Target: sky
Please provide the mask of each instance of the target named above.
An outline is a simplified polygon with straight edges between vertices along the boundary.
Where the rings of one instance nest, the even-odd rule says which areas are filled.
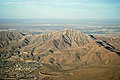
[[[87,19],[91,18],[98,19],[120,19],[120,0],[0,0],[0,18],[47,18],[64,19]]]

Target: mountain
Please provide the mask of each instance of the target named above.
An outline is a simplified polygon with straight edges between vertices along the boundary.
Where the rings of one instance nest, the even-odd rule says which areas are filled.
[[[85,34],[79,31],[73,30],[60,30],[62,31],[49,32],[42,34],[29,34],[20,32],[8,31],[4,31],[0,32],[0,70],[1,76],[0,74],[0,79],[5,79],[9,80],[18,79],[27,79],[40,80],[38,79],[45,80],[89,80],[87,79],[92,80],[99,80],[97,79],[105,80],[113,80],[111,79],[119,80],[120,68],[119,69],[120,63],[120,45],[119,47],[120,41],[120,37],[116,38],[103,36],[91,35]]]
[[[62,66],[62,65],[69,64],[89,65],[90,64],[106,64],[114,62],[119,62],[120,56],[119,58],[120,53],[119,50],[115,49],[111,44],[104,40],[97,39],[96,37],[92,35],[88,35],[78,31],[74,30],[61,30],[63,31],[54,32],[50,32],[42,34],[33,35],[31,34],[27,34],[15,32],[0,32],[1,38],[0,46],[2,52],[2,48],[4,51],[7,46],[7,51],[10,48],[21,47],[20,52],[22,62],[23,61],[31,61],[31,58],[25,58],[25,56],[30,56],[32,52],[34,59],[33,61],[36,61],[38,56],[41,58],[41,62],[51,64],[50,60],[51,59],[53,59],[53,63],[52,64],[58,64]],[[9,59],[14,60],[12,57]]]

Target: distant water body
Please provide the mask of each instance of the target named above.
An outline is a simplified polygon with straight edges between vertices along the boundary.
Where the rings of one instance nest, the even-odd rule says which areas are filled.
[[[119,33],[120,31],[120,19],[47,19],[31,18],[0,18],[0,30],[15,30],[20,31],[27,32],[35,34],[44,33],[44,32],[53,31],[66,29],[70,29],[79,30],[85,33],[90,34],[99,34],[114,33]]]

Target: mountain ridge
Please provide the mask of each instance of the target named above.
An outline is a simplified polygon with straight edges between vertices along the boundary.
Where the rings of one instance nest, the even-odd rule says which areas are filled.
[[[20,55],[22,56],[20,60],[28,61],[35,61],[39,58],[37,57],[43,55],[45,56],[42,56],[40,61],[44,63],[51,64],[57,64],[59,63],[60,65],[71,64],[75,64],[79,63],[80,65],[97,64],[106,64],[114,62],[114,61],[119,62],[119,55],[115,54],[118,52],[119,54],[119,51],[116,51],[113,46],[109,44],[104,42],[105,45],[103,45],[103,41],[99,40],[98,40],[92,35],[85,34],[80,32],[81,31],[71,30],[63,30],[56,32],[52,32],[41,34],[36,35],[26,34],[24,35],[21,33],[7,32],[5,38],[2,39],[4,40],[7,36],[8,38],[7,40],[9,40],[9,38],[8,36],[10,36],[14,34],[18,34],[16,36],[12,36],[13,44],[10,45],[17,46],[18,46],[18,50],[20,45],[21,49],[20,50]],[[14,60],[13,56],[12,58],[8,59],[9,60]],[[50,60],[51,58],[53,62],[51,63]],[[9,47],[13,47],[11,46],[9,45]],[[3,35],[2,31],[1,34]],[[108,47],[110,49],[107,49]],[[25,57],[28,56],[28,58]],[[8,47],[7,44],[6,46]],[[2,44],[2,41],[1,42]],[[106,47],[107,45],[107,48]],[[32,57],[32,60],[31,59]]]

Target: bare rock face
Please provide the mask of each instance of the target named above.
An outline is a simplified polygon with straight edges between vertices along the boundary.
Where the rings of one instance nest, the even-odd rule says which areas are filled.
[[[63,50],[71,47],[72,48],[79,47],[87,44],[88,43],[92,42],[92,40],[89,36],[78,31],[70,30],[64,30],[66,31],[61,31],[57,33],[58,35],[57,34],[53,41],[54,46],[58,49],[61,50]],[[56,37],[59,36],[58,38]]]

